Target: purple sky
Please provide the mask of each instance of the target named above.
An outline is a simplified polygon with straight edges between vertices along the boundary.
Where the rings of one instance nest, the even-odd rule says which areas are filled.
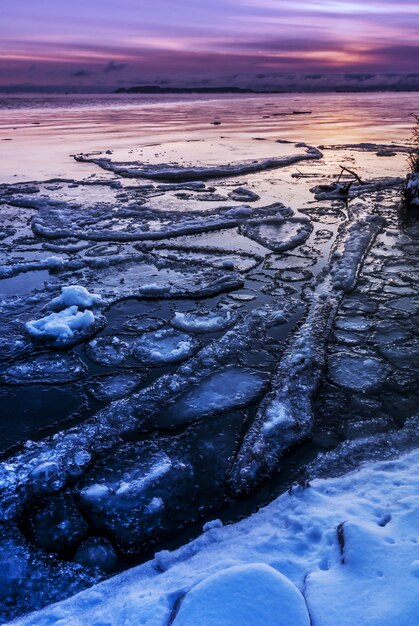
[[[387,0],[365,1],[292,0],[288,3],[278,0],[134,0],[0,0],[0,85],[92,85],[106,87],[168,81],[172,84],[195,83],[199,80],[214,84],[239,81],[237,75],[250,77],[263,74],[290,73],[419,73],[419,0],[405,0],[399,3]]]

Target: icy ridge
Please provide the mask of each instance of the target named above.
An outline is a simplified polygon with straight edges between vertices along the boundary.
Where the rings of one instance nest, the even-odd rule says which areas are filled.
[[[291,165],[303,161],[323,158],[323,154],[316,147],[306,147],[305,152],[299,155],[263,159],[256,161],[213,166],[180,167],[162,164],[158,165],[149,165],[138,162],[113,162],[108,158],[99,158],[81,154],[74,157],[76,161],[81,162],[93,163],[105,170],[110,171],[120,176],[130,178],[146,178],[156,180],[180,182],[197,181],[213,178],[241,175]]]
[[[312,400],[321,379],[325,365],[326,345],[333,321],[344,295],[354,288],[363,261],[374,240],[385,224],[385,220],[377,215],[367,215],[361,204],[354,212],[352,223],[351,218],[342,226],[328,265],[318,279],[312,295],[311,305],[305,322],[293,337],[285,352],[271,383],[272,390],[261,403],[254,421],[245,437],[230,474],[228,481],[231,492],[236,496],[254,490],[259,483],[276,472],[279,468],[282,456],[287,449],[309,436],[313,421]]]

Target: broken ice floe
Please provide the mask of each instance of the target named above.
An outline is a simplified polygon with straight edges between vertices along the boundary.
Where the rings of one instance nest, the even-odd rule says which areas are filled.
[[[165,365],[182,361],[189,357],[199,346],[198,342],[189,335],[170,328],[148,332],[141,335],[135,342],[133,346],[133,355],[139,360],[144,363],[155,366]]]
[[[237,319],[237,315],[232,311],[227,310],[223,311],[216,310],[214,311],[199,311],[187,313],[176,312],[170,323],[176,328],[187,332],[198,333],[207,333],[219,331],[227,329],[235,323]]]
[[[131,345],[119,337],[114,335],[115,336],[103,336],[89,342],[84,349],[87,356],[94,362],[100,365],[109,366],[118,366],[123,364],[129,356],[131,352]]]
[[[108,158],[80,154],[75,156],[76,160],[80,162],[94,163],[103,169],[110,171],[122,177],[135,178],[147,178],[156,180],[181,182],[202,180],[253,173],[265,170],[283,167],[304,161],[322,158],[322,153],[315,147],[304,147],[299,154],[261,159],[223,165],[193,166],[184,166],[165,164],[154,165],[134,161],[130,162],[115,162]]]
[[[349,292],[355,285],[360,267],[373,241],[384,225],[384,219],[376,215],[367,216],[361,205],[354,213],[353,221],[342,229],[328,266],[318,278],[312,297],[312,303],[306,320],[289,343],[272,382],[272,391],[261,403],[256,417],[244,439],[229,478],[230,489],[235,494],[251,491],[262,480],[277,471],[284,451],[310,434],[313,422],[312,399],[321,379],[325,363],[326,342],[339,305],[345,293]]]
[[[138,388],[144,378],[144,374],[130,371],[107,375],[100,375],[95,377],[90,380],[88,388],[90,393],[98,400],[106,403],[121,399],[129,395]]]
[[[267,344],[266,331],[278,323],[278,310],[269,306],[251,312],[231,330],[227,331],[223,337],[207,345],[173,373],[163,375],[150,385],[133,394],[127,399],[115,401],[78,426],[60,432],[39,442],[33,442],[24,449],[0,464],[0,519],[11,519],[21,512],[29,498],[37,494],[53,493],[63,488],[66,483],[84,474],[92,459],[93,454],[103,453],[119,443],[120,437],[136,431],[151,414],[162,408],[211,374],[228,366],[237,364],[237,360],[251,350],[264,352]],[[278,344],[275,349],[278,354]]]
[[[43,342],[52,347],[59,348],[67,348],[75,345],[93,335],[106,326],[106,318],[100,315],[96,315],[90,310],[79,311],[78,307],[74,305],[67,308],[57,313],[52,313],[42,318],[35,320],[29,320],[25,325],[26,332],[32,339]]]
[[[86,374],[87,368],[79,358],[72,354],[59,354],[47,353],[42,354],[27,356],[23,359],[11,363],[0,370],[0,381],[6,384],[14,385],[33,384],[55,384],[59,383],[63,384],[72,382],[81,378]]]
[[[234,427],[220,426],[211,437],[211,444],[208,444],[205,425],[195,428],[175,437],[161,437],[158,442],[149,441],[119,446],[103,461],[98,461],[79,488],[80,507],[94,532],[100,535],[106,534],[122,553],[134,552],[149,542],[181,528],[193,517],[197,519],[206,511],[222,503],[225,497],[222,487],[230,460],[237,447],[237,430],[243,418],[238,414],[233,418]]]
[[[176,400],[151,417],[150,422],[156,428],[173,428],[226,411],[248,405],[259,397],[267,385],[269,378],[266,373],[235,366],[229,366],[208,376],[182,395]]]
[[[310,235],[313,229],[311,221],[305,218],[290,218],[277,217],[276,218],[264,220],[262,224],[253,224],[249,223],[241,228],[241,232],[250,238],[255,240],[267,248],[276,252],[282,252],[290,250],[304,243]]]
[[[343,353],[339,353],[329,357],[328,362],[328,375],[331,381],[347,389],[358,392],[371,391],[380,388],[385,382],[391,371],[389,367],[379,359],[369,356],[357,355],[350,355]]]

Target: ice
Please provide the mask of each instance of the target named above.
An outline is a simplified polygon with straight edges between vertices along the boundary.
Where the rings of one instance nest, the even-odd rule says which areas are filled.
[[[223,337],[207,345],[174,372],[160,376],[157,380],[128,398],[114,402],[80,424],[37,442],[9,457],[6,462],[0,463],[0,519],[12,519],[19,515],[30,497],[40,493],[52,493],[59,490],[67,483],[84,474],[94,455],[100,454],[114,447],[122,437],[137,431],[148,417],[212,373],[236,362],[251,350],[264,354],[267,330],[277,324],[278,310],[268,305],[251,312],[232,329],[226,332]]]
[[[319,276],[311,297],[311,305],[305,322],[292,337],[272,380],[272,390],[259,405],[256,417],[244,439],[229,476],[229,487],[232,493],[237,495],[254,490],[255,486],[277,471],[284,452],[292,446],[308,437],[313,425],[313,412],[312,401],[322,377],[325,364],[326,343],[339,306],[345,294],[354,288],[362,263],[375,238],[385,224],[384,220],[376,215],[366,216],[362,206],[352,208],[352,220],[348,221],[337,240],[328,265]],[[387,368],[383,366],[387,376]]]
[[[115,568],[118,562],[118,558],[111,544],[106,538],[100,537],[91,537],[80,544],[75,554],[74,560],[81,565],[90,569],[94,569],[96,568],[107,573],[111,573]]]
[[[419,173],[411,173],[407,178],[404,191],[405,200],[408,207],[414,208],[419,207]]]
[[[268,382],[268,377],[263,373],[235,366],[232,366],[210,375],[177,399],[174,403],[167,406],[156,416],[152,416],[152,422],[159,428],[173,427],[229,410],[250,404],[262,393]]]
[[[188,313],[176,312],[170,323],[176,328],[187,332],[202,333],[206,333],[224,330],[233,325],[237,319],[237,315],[232,311],[227,310],[223,311],[216,311],[200,311]]]
[[[121,553],[129,553],[173,532],[199,518],[207,511],[223,502],[225,497],[223,486],[229,461],[237,446],[237,431],[244,418],[238,414],[232,418],[232,427],[223,415],[215,425],[197,424],[180,435],[118,446],[109,454],[94,465],[78,488],[81,509],[93,533],[107,536]]]
[[[192,609],[201,606],[201,615],[210,615],[211,608],[230,607],[233,595],[226,592],[235,589],[235,611],[245,610],[265,587],[265,574],[256,574],[262,563],[280,573],[282,591],[289,588],[292,599],[288,608],[299,606],[304,611],[302,599],[287,580],[291,581],[303,595],[312,622],[319,626],[395,626],[416,626],[419,607],[417,588],[419,552],[417,521],[418,515],[419,453],[414,451],[394,459],[367,464],[346,476],[311,481],[309,488],[295,486],[252,516],[235,524],[214,523],[200,537],[174,551],[163,550],[152,561],[110,579],[69,599],[20,620],[19,626],[68,623],[79,625],[102,622],[104,614],[110,626],[121,626],[126,623],[141,623],[145,626],[155,626],[182,619],[182,598],[187,617],[187,599],[190,592]],[[281,596],[269,586],[269,598],[253,607],[256,613]],[[214,579],[216,592],[202,607],[206,589],[211,590]],[[286,613],[280,606],[275,612],[276,625]],[[295,615],[287,626],[301,626]],[[247,590],[246,579],[251,581],[252,588],[242,597],[243,590]],[[343,458],[351,458],[352,442]],[[246,617],[237,624],[254,623]],[[196,605],[193,600],[195,592],[199,596]],[[243,577],[238,575],[240,566],[244,571]],[[253,572],[249,579],[245,572]]]
[[[362,185],[358,182],[353,182],[348,189],[348,182],[346,179],[344,183],[320,184],[310,190],[314,195],[315,199],[320,201],[337,199],[354,198],[361,195],[373,192],[401,187],[404,183],[404,179],[399,177],[384,177],[365,181]]]
[[[85,376],[87,369],[81,360],[76,356],[72,354],[60,354],[46,353],[48,354],[33,355],[27,356],[4,367],[1,372],[0,379],[4,384],[15,385],[42,383],[40,384],[63,384],[75,381]]]
[[[91,394],[98,400],[106,403],[123,398],[131,394],[142,382],[144,375],[134,372],[128,371],[115,374],[98,376],[91,379],[88,387]]]
[[[84,570],[78,565],[64,561],[60,562],[52,555],[35,548],[26,542],[18,530],[9,526],[3,526],[0,544],[0,622],[5,623],[20,615],[34,611],[78,592],[82,589],[99,581],[101,576],[91,571]]]
[[[406,343],[397,343],[388,345],[384,345],[378,348],[381,356],[382,356],[393,365],[398,368],[416,371],[419,370],[419,341],[415,339]]]
[[[151,331],[156,330],[164,326],[166,322],[163,319],[156,317],[144,315],[131,316],[127,321],[123,323],[123,327],[125,331],[136,333],[147,331]]]
[[[230,163],[225,165],[203,166],[184,166],[165,164],[155,165],[138,162],[115,162],[107,158],[84,155],[76,155],[75,159],[80,162],[94,163],[104,169],[123,177],[134,178],[146,178],[165,181],[184,182],[240,175],[287,166],[303,161],[323,158],[322,152],[313,147],[307,147],[299,154],[291,156],[274,157],[238,163]]]
[[[51,347],[60,348],[69,348],[95,334],[106,325],[106,319],[100,315],[94,315],[92,311],[88,310],[80,311],[75,304],[57,313],[52,313],[42,318],[26,322],[25,329],[29,336],[36,340],[46,343]]]
[[[167,328],[158,330],[143,334],[134,344],[133,349],[134,356],[142,362],[155,366],[165,365],[182,361],[189,357],[198,347],[197,341],[185,333],[180,332],[174,329]]]
[[[131,352],[131,345],[117,335],[105,335],[91,341],[84,348],[87,356],[94,362],[100,365],[109,366],[118,366],[123,364],[128,358]]]
[[[231,199],[238,202],[253,202],[259,200],[260,196],[256,193],[251,190],[247,189],[243,187],[238,187],[228,194]]]
[[[341,316],[336,318],[335,323],[335,327],[340,330],[348,331],[361,332],[368,331],[373,325],[372,321],[367,318],[360,315],[356,315],[352,316],[348,315],[346,316]]]
[[[387,364],[379,359],[369,356],[339,353],[329,357],[328,364],[328,375],[331,381],[339,386],[352,391],[365,392],[369,392],[378,390],[383,387],[391,371]]]
[[[311,221],[305,218],[289,218],[287,219],[280,217],[274,219],[266,220],[261,225],[253,225],[249,224],[241,228],[242,233],[261,244],[267,248],[276,252],[282,252],[293,249],[302,244],[308,239],[313,229]]]
[[[89,309],[94,307],[103,305],[104,303],[100,295],[89,293],[85,287],[77,285],[73,285],[71,286],[64,286],[61,290],[61,295],[51,301],[49,305],[50,310],[58,311],[70,307],[74,305],[84,309]]]
[[[310,626],[311,621],[303,595],[290,580],[268,565],[261,563],[250,563],[224,569],[206,578],[190,590],[181,601],[180,608],[173,622],[173,626],[198,626],[204,617],[206,626],[235,626],[247,624],[254,626]]]
[[[278,202],[268,206],[251,208],[247,206],[232,207],[226,206],[203,212],[198,210],[190,211],[163,211],[141,206],[141,211],[127,208],[123,204],[111,209],[108,205],[99,205],[75,206],[63,203],[58,204],[45,201],[40,204],[38,212],[31,221],[31,227],[34,235],[53,240],[67,238],[103,242],[121,242],[159,240],[178,236],[236,227],[250,219],[263,220],[281,211],[286,213],[284,206]]]
[[[88,527],[86,522],[77,508],[71,496],[69,495],[60,494],[52,498],[41,499],[31,505],[31,508],[26,519],[29,537],[34,544],[47,552],[58,553],[71,549],[77,546],[87,533]]]

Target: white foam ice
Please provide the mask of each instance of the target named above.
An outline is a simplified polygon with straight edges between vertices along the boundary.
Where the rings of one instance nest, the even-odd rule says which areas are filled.
[[[176,328],[187,332],[202,333],[206,333],[224,330],[234,324],[237,319],[237,315],[232,311],[227,310],[221,311],[214,310],[209,312],[203,311],[190,312],[184,313],[180,312],[176,312],[170,323]]]
[[[185,333],[180,332],[174,329],[166,328],[143,334],[133,345],[133,355],[142,362],[156,366],[179,362],[190,356],[198,347],[197,341]]]
[[[73,305],[57,313],[53,313],[35,320],[29,320],[25,325],[25,330],[33,339],[45,341],[54,347],[67,347],[85,339],[92,333],[98,332],[98,322],[102,323],[99,316],[96,318],[92,311],[88,310],[80,311],[77,306]]]

